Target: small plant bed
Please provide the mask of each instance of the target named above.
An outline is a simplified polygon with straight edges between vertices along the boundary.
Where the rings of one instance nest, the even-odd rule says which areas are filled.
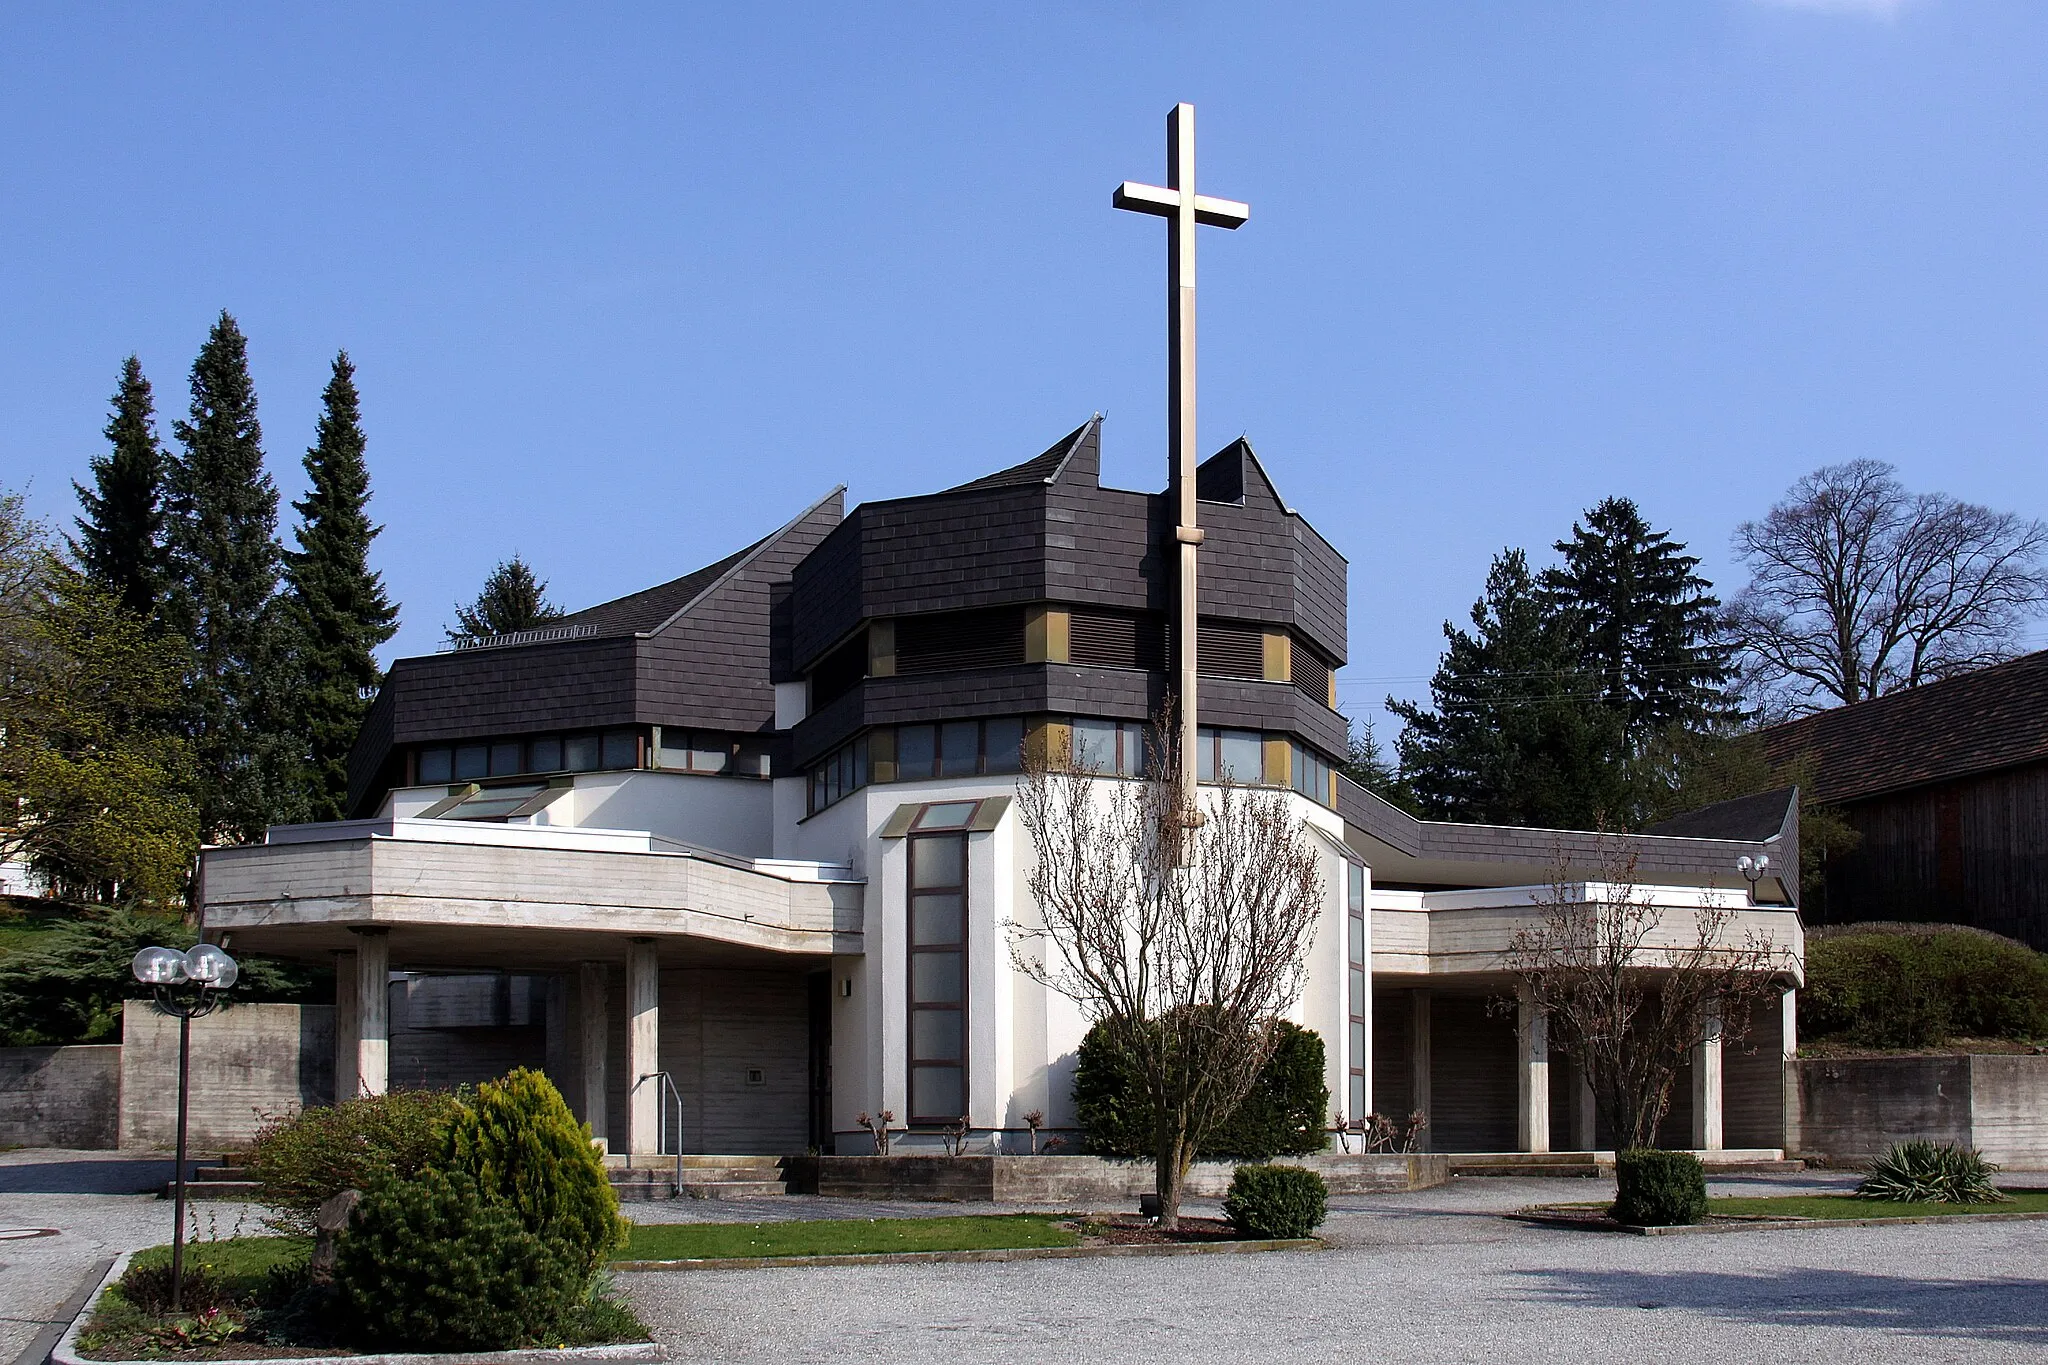
[[[226,1361],[348,1356],[357,1353],[332,1334],[325,1299],[307,1283],[312,1237],[250,1236],[187,1244],[184,1310],[173,1315],[168,1308],[171,1248],[163,1245],[136,1253],[119,1279],[100,1296],[78,1341],[79,1355],[90,1360]],[[604,1292],[594,1292],[548,1345],[585,1346],[645,1341],[648,1333],[625,1305]]]
[[[1247,1240],[1227,1220],[1182,1216],[1175,1229],[1161,1229],[1139,1214],[1106,1214],[1071,1219],[1066,1225],[1078,1234],[1084,1246],[1138,1246],[1217,1243]]]
[[[1036,1215],[971,1215],[927,1218],[822,1220],[735,1224],[633,1224],[620,1260],[627,1263],[711,1259],[847,1255],[1080,1246],[1082,1236],[1055,1217]]]

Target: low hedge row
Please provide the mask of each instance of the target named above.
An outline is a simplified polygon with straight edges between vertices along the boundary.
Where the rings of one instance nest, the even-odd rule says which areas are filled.
[[[2011,941],[1966,929],[1926,929],[1817,935],[1807,943],[1805,986],[1799,1000],[1801,1035],[1809,1041],[1833,1041],[1874,1048],[1932,1047],[1955,1037],[2033,1041],[2048,1038],[2048,956]]]
[[[1326,1146],[1328,1092],[1323,1083],[1324,1045],[1316,1032],[1281,1020],[1274,1050],[1247,1098],[1202,1145],[1202,1159],[1263,1161],[1279,1155],[1309,1155]],[[1147,1103],[1132,1058],[1113,1044],[1103,1026],[1091,1027],[1078,1049],[1073,1098],[1089,1151],[1104,1156],[1145,1157],[1153,1154],[1153,1140]]]

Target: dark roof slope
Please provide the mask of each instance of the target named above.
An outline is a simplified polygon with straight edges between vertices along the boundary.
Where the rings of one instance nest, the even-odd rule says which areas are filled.
[[[1797,794],[1797,788],[1787,787],[1763,793],[1726,800],[1658,822],[1647,827],[1643,833],[1659,836],[1761,842],[1774,838],[1784,828]]]
[[[1943,680],[1812,715],[1762,731],[1767,754],[1775,762],[1790,762],[1810,753],[1815,761],[1814,796],[1822,801],[1840,802],[2048,759],[2048,650]]]
[[[601,636],[638,634],[651,632],[687,606],[707,588],[772,537],[764,538],[710,565],[654,587],[575,612],[550,623],[554,627],[588,627],[579,634]]]
[[[1058,478],[1067,462],[1100,423],[1101,415],[1097,414],[1038,455],[1026,461],[942,491],[948,493],[1006,488],[1049,483]]]

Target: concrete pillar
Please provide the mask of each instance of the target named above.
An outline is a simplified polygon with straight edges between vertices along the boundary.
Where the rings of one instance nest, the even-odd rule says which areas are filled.
[[[1525,991],[1518,997],[1517,1014],[1518,1097],[1517,1127],[1518,1150],[1529,1153],[1545,1153],[1550,1150],[1549,1061],[1547,1038],[1547,1018]]]
[[[339,1103],[357,1097],[358,1091],[357,1054],[360,1036],[358,1007],[357,954],[353,949],[333,952],[335,976],[335,1102]]]
[[[1724,1148],[1723,1106],[1723,1059],[1722,1022],[1718,1005],[1712,1005],[1703,1022],[1703,1036],[1694,1048],[1692,1074],[1692,1140],[1695,1150],[1718,1151]]]
[[[389,937],[386,929],[355,929],[358,941],[355,973],[357,1032],[355,1079],[358,1094],[375,1095],[387,1094],[389,1081]]]
[[[1589,1074],[1583,1063],[1573,1062],[1573,1084],[1571,1090],[1573,1101],[1570,1119],[1572,1146],[1579,1151],[1594,1151],[1597,1146],[1597,1108]]]
[[[608,1117],[607,1056],[609,1033],[608,1002],[608,965],[602,962],[584,962],[579,965],[578,988],[579,1027],[578,1036],[581,1079],[581,1115],[589,1125],[594,1139],[608,1147]]]
[[[1431,991],[1425,987],[1410,991],[1410,1007],[1409,1054],[1411,1103],[1414,1110],[1430,1116],[1433,1108],[1432,1071]],[[1416,1143],[1419,1151],[1433,1151],[1431,1128],[1425,1127]],[[1389,1116],[1403,1119],[1407,1116]]]
[[[1781,1131],[1781,1144],[1784,1154],[1788,1157],[1804,1149],[1802,1126],[1802,1107],[1797,1064],[1798,1038],[1796,1011],[1797,990],[1789,989],[1782,993],[1780,1005],[1782,1126]]]
[[[659,1047],[659,967],[653,939],[635,939],[628,945],[626,963],[627,1028],[627,1079],[629,1090],[629,1153],[654,1153],[659,1151],[663,1087],[652,1074],[660,1070]]]

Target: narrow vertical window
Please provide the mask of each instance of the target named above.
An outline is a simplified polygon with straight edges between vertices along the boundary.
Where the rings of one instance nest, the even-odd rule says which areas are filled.
[[[1370,1063],[1368,1041],[1368,1023],[1371,1005],[1367,944],[1365,869],[1361,864],[1349,863],[1347,881],[1347,915],[1349,1039],[1349,1102],[1347,1117],[1361,1120],[1367,1111],[1366,1080]]]
[[[967,839],[964,833],[914,834],[908,839],[909,1069],[909,1124],[955,1123],[966,1111],[966,917]]]

